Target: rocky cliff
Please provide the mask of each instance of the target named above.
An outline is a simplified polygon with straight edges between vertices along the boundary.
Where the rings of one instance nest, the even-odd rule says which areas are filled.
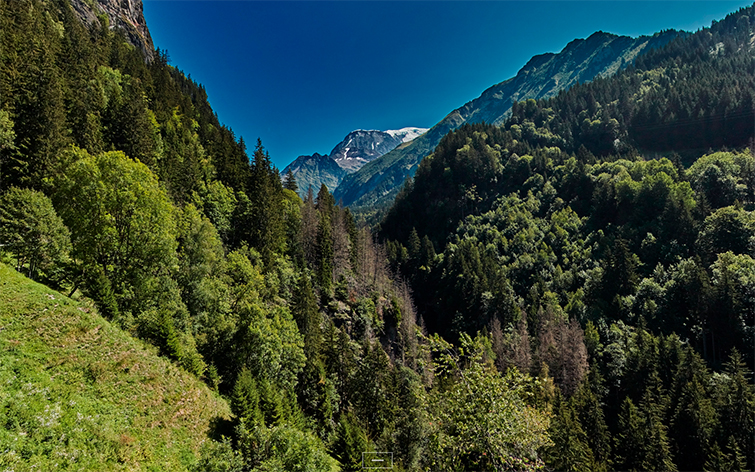
[[[307,194],[310,187],[316,195],[323,183],[331,191],[336,188],[346,174],[346,171],[342,168],[332,159],[326,155],[324,156],[316,153],[310,156],[300,156],[282,171],[281,176],[285,176],[290,169],[295,178],[297,183],[299,195],[304,198]]]
[[[70,0],[74,10],[82,21],[88,26],[97,25],[101,18],[107,17],[109,28],[120,31],[129,43],[141,50],[149,63],[154,57],[154,45],[144,17],[142,0]]]
[[[355,172],[367,163],[384,155],[403,143],[408,142],[427,131],[427,129],[419,128],[404,128],[400,130],[379,131],[375,130],[357,130],[352,132],[330,152],[330,157],[348,173]]]

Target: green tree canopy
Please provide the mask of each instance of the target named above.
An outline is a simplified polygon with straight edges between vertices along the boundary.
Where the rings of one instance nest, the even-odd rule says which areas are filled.
[[[511,368],[503,378],[491,363],[484,360],[485,344],[483,337],[473,339],[462,333],[459,350],[454,353],[452,346],[436,335],[428,340],[438,357],[435,367],[438,378],[438,390],[431,404],[432,429],[429,447],[433,469],[444,470],[492,469],[497,471],[510,470],[537,470],[543,468],[543,462],[538,456],[538,450],[551,444],[547,432],[549,421],[548,415],[527,404],[528,393],[533,387],[531,378]]]
[[[177,266],[176,247],[176,222],[174,209],[156,177],[144,164],[131,160],[121,152],[108,152],[93,157],[84,150],[75,149],[68,154],[68,163],[57,180],[55,197],[61,216],[71,230],[75,260],[83,267],[97,266],[111,283],[122,310],[134,310],[135,304],[145,293],[149,280],[172,273]]]
[[[49,198],[39,191],[12,187],[0,197],[0,251],[8,252],[15,257],[17,270],[25,269],[26,274],[32,278],[37,278],[41,273],[50,276],[52,271],[59,270],[68,258],[71,247],[68,229],[55,211]]]

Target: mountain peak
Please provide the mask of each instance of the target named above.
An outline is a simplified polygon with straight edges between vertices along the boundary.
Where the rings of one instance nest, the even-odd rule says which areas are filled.
[[[400,136],[377,130],[355,130],[350,133],[338,144],[333,149],[330,154],[330,157],[347,172],[354,172],[360,168],[365,164],[379,157],[392,150],[403,142],[402,140],[405,134]]]
[[[346,174],[355,172],[367,163],[372,161],[393,150],[400,145],[411,141],[426,132],[426,128],[412,127],[406,127],[402,129],[385,131],[360,129],[349,132],[344,139],[334,147],[330,154],[325,156],[315,153],[310,156],[300,156],[282,171],[281,175],[285,175],[290,169],[296,179],[300,193],[303,197],[311,186],[314,190],[318,190],[323,182],[331,190],[335,190]]]

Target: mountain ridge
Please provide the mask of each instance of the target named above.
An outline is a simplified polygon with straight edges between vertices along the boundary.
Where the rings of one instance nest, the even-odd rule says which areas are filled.
[[[578,38],[570,42],[558,53],[547,53],[534,56],[513,77],[488,88],[477,98],[454,110],[422,136],[368,164],[353,174],[346,176],[334,193],[337,200],[342,200],[347,206],[364,207],[388,204],[397,193],[406,178],[413,175],[421,159],[430,154],[443,136],[465,123],[484,123],[501,124],[509,115],[513,101],[551,97],[574,84],[591,80],[598,76],[611,75],[632,62],[645,51],[661,47],[682,33],[675,30],[666,30],[653,35],[634,38],[598,31],[584,39]]]
[[[428,129],[413,127],[406,127],[396,130],[372,130],[358,129],[351,132],[331,150],[330,154],[322,155],[318,153],[298,157],[281,172],[284,177],[290,170],[296,179],[300,196],[305,197],[310,187],[317,192],[323,183],[332,191],[337,187],[346,175],[357,171],[366,164],[376,159],[423,134]]]

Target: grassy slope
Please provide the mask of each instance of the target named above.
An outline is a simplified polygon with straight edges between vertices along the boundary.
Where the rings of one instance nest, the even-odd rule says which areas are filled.
[[[154,350],[112,326],[92,309],[30,280],[0,262],[0,470],[98,470],[184,470],[193,462],[214,418],[230,416],[228,405],[198,380],[155,354]]]

